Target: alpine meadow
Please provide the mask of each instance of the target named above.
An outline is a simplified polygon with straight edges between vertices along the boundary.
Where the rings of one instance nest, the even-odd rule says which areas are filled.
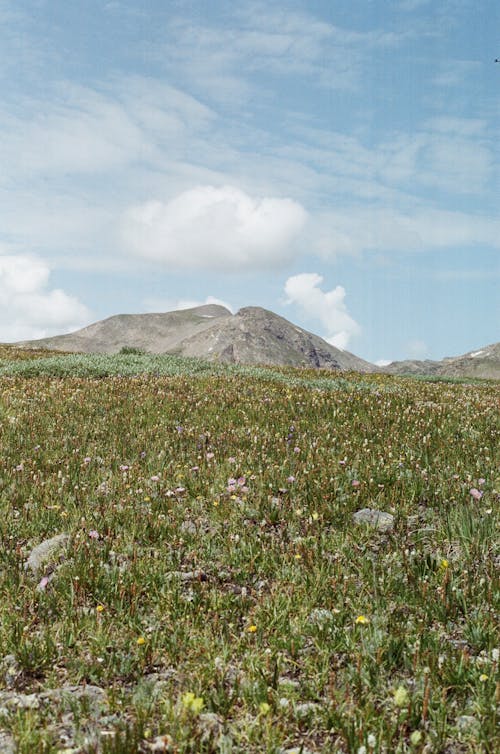
[[[0,751],[105,754],[225,752],[451,753],[494,752],[498,743],[495,710],[500,697],[497,608],[499,457],[499,382],[238,366],[138,353],[112,355],[55,355],[5,346],[0,359],[0,541]]]

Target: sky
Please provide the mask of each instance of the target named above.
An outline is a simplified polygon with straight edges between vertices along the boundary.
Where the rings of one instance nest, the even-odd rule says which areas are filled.
[[[114,314],[162,311],[215,302],[234,310],[247,306],[264,307],[372,362],[457,355],[500,340],[500,63],[500,4],[493,0],[272,0],[0,0],[0,341],[10,342],[68,332]]]

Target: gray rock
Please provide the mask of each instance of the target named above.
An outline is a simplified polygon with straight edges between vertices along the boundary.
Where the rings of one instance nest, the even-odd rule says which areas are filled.
[[[334,617],[333,613],[329,610],[324,608],[314,608],[311,612],[308,617],[308,622],[319,626],[323,626],[327,624],[332,621]]]
[[[295,711],[298,718],[305,718],[315,713],[319,706],[319,705],[313,702],[304,702],[299,704],[295,707]]]
[[[473,716],[469,715],[463,715],[457,718],[457,728],[463,732],[474,732],[479,728],[480,724],[477,718]]]
[[[0,731],[0,751],[3,754],[14,754],[16,750],[15,743],[13,737],[9,733],[4,731]]]
[[[35,575],[39,573],[42,568],[52,565],[61,551],[68,543],[69,539],[69,535],[65,533],[61,533],[49,539],[45,540],[33,549],[27,559],[25,565],[25,570],[31,570]]]
[[[394,525],[394,517],[392,514],[374,509],[366,508],[358,511],[353,514],[354,522],[360,524],[366,524],[375,528],[382,532],[388,532],[392,530]]]

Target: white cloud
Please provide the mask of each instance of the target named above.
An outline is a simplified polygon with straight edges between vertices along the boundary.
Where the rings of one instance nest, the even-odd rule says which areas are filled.
[[[325,340],[338,348],[345,349],[352,337],[358,335],[361,331],[359,324],[348,314],[345,302],[346,290],[341,286],[337,286],[330,291],[324,292],[319,287],[323,281],[323,277],[315,273],[302,273],[291,277],[286,281],[285,290],[287,297],[287,303],[297,305],[306,317],[320,321],[326,333]]]
[[[215,187],[210,185],[197,187],[181,193],[167,202],[153,201],[131,208],[125,215],[122,230],[123,240],[130,251],[141,257],[178,269],[215,269],[221,271],[229,271],[278,267],[290,261],[295,255],[294,241],[304,225],[307,214],[301,205],[291,199],[271,197],[254,198],[234,186]]]
[[[383,367],[384,367],[392,363],[392,361],[388,359],[378,359],[378,360],[374,362],[376,366]]]
[[[165,298],[149,297],[143,301],[146,312],[166,312],[189,309],[206,305],[217,305],[227,308],[232,314],[236,310],[232,305],[225,301],[216,297],[208,296],[203,301],[192,299],[185,299]]]
[[[7,342],[39,338],[72,330],[89,323],[90,315],[88,309],[74,297],[70,296],[60,289],[48,289],[50,273],[49,268],[44,261],[35,256],[6,254],[0,253],[0,341]]]

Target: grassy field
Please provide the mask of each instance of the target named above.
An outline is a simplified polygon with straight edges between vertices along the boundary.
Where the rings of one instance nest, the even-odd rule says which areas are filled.
[[[500,383],[474,383],[228,367],[172,358],[132,354],[113,357],[45,356],[0,348],[0,751],[124,754],[135,752],[351,752],[358,754],[494,752],[499,743],[495,708],[500,700],[498,632],[499,405]],[[366,507],[394,515],[387,528],[354,522],[353,513]],[[66,535],[39,557],[27,560],[34,547],[58,534]]]

